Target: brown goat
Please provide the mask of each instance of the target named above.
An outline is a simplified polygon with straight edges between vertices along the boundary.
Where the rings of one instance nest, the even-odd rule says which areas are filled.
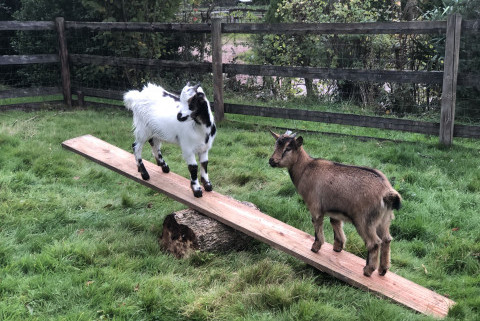
[[[364,241],[368,252],[363,274],[369,277],[378,266],[379,249],[381,246],[379,274],[384,276],[390,267],[390,243],[392,239],[389,230],[391,221],[394,217],[393,209],[399,209],[401,205],[401,196],[391,185],[385,175],[377,169],[342,164],[319,158],[314,159],[305,152],[302,146],[303,142],[303,137],[296,137],[288,132],[282,135],[271,132],[276,141],[275,150],[269,162],[272,167],[286,167],[298,193],[302,196],[311,214],[315,232],[315,240],[311,249],[315,253],[319,251],[324,242],[323,224],[324,216],[329,215],[334,234],[334,242],[333,249],[338,252],[343,249],[346,239],[343,229],[343,221],[352,222],[357,231]]]

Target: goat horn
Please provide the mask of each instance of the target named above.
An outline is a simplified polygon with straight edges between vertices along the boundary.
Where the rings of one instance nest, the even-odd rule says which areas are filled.
[[[194,86],[195,91],[199,88],[201,84],[199,83]]]
[[[274,132],[270,129],[269,130],[273,137],[277,140],[278,139],[280,135]]]

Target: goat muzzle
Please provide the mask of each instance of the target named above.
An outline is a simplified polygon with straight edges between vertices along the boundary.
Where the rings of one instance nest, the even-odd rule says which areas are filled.
[[[276,163],[275,160],[272,158],[270,158],[269,161],[270,166],[273,167],[277,167],[278,165],[277,161]]]

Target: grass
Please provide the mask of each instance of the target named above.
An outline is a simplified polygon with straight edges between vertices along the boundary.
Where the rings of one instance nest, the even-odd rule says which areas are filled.
[[[61,141],[89,133],[129,151],[132,143],[131,116],[122,109],[87,109],[70,111],[2,112],[0,118],[0,320],[348,320],[432,320],[427,317],[355,288],[322,273],[283,253],[257,242],[244,252],[199,254],[180,261],[161,251],[157,242],[165,215],[184,207],[166,197],[61,148]],[[400,141],[359,140],[351,137],[303,133],[306,150],[313,156],[359,165],[372,166],[384,171],[404,198],[404,206],[397,214],[392,226],[392,271],[457,301],[446,320],[477,320],[480,313],[480,219],[480,153],[478,140],[456,139],[452,148],[439,148],[437,137],[364,129],[227,115],[228,120],[219,125],[218,135],[210,154],[209,174],[217,191],[256,204],[262,211],[302,230],[313,232],[309,214],[284,170],[268,167],[268,160],[274,143],[267,129],[275,126],[393,138]],[[178,147],[165,144],[163,154],[174,172],[189,176]],[[347,250],[364,257],[364,245],[352,226],[346,224]],[[326,224],[327,242],[333,241],[331,228]],[[150,153],[146,147],[144,158],[152,160]]]

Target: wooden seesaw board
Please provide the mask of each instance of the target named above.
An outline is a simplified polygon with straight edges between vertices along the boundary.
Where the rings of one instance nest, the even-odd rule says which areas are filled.
[[[150,180],[145,181],[139,176],[133,154],[90,135],[85,135],[62,142],[63,147],[144,185],[160,192],[177,201],[271,246],[287,253],[322,271],[358,288],[371,292],[410,308],[416,311],[439,318],[446,317],[449,308],[456,303],[449,299],[389,271],[385,276],[379,276],[376,270],[370,278],[363,275],[365,260],[345,251],[338,253],[334,251],[331,244],[325,243],[318,253],[313,253],[310,249],[314,239],[311,235],[284,223],[244,204],[234,199],[215,192],[204,192],[202,198],[194,198],[188,179],[171,172],[167,174],[163,173],[160,167],[148,161],[143,161],[150,175]]]

